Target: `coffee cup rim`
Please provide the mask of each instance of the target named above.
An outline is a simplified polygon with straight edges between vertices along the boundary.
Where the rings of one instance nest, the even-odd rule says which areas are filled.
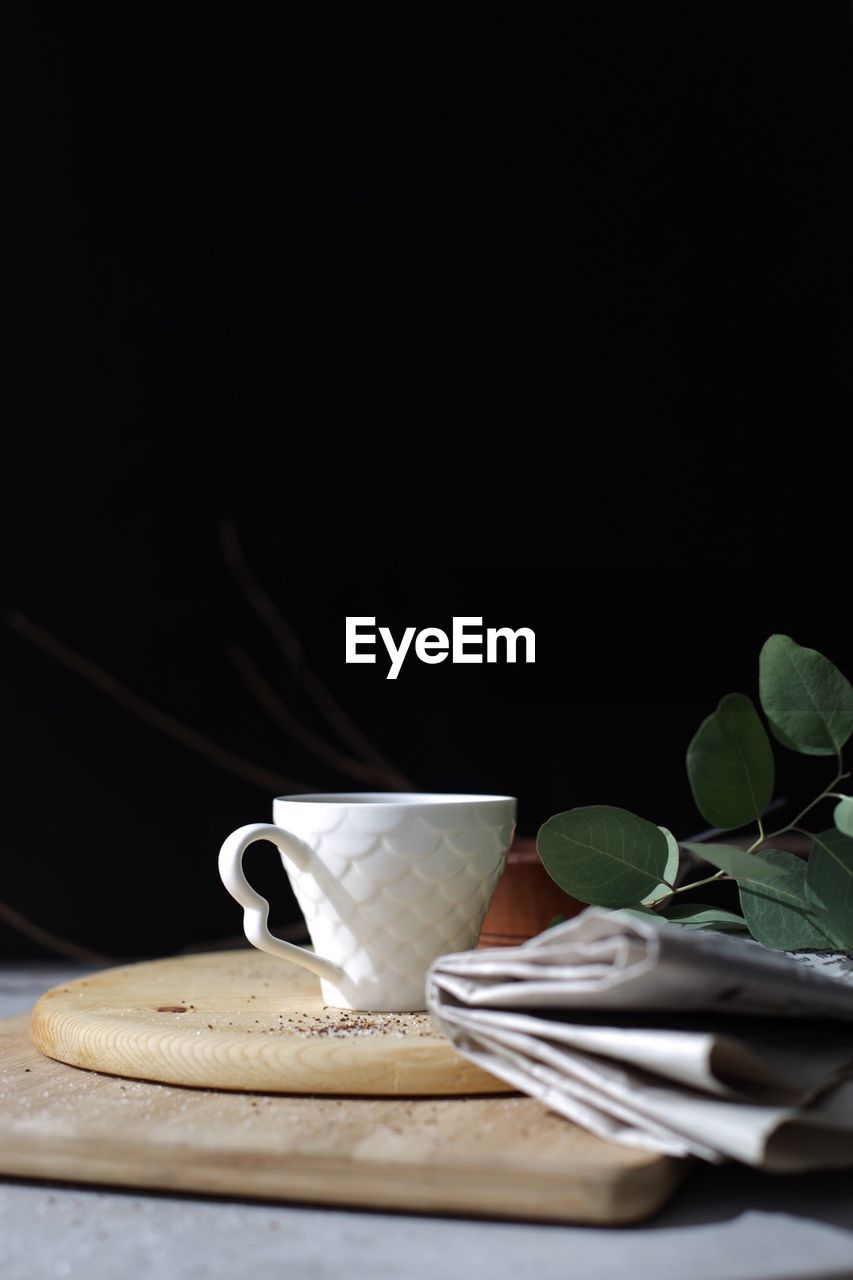
[[[417,792],[344,792],[340,793],[310,793],[275,796],[274,804],[304,804],[337,806],[357,804],[361,808],[385,808],[424,805],[483,804],[516,802],[516,797],[500,794],[481,794]]]

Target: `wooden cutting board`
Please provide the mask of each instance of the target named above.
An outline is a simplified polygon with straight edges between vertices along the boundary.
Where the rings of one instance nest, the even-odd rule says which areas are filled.
[[[507,1085],[459,1055],[425,1013],[357,1013],[323,1006],[319,980],[302,968],[250,948],[236,951],[178,957],[109,969],[50,990],[37,1002],[32,1015],[32,1039],[44,1054],[68,1064],[133,1078],[207,1088],[291,1092],[406,1095],[511,1092]]]
[[[660,1208],[680,1179],[685,1162],[604,1143],[524,1095],[416,1099],[248,1094],[171,1087],[75,1069],[40,1055],[30,1042],[26,1015],[0,1022],[0,1174],[94,1184],[382,1209],[615,1225],[642,1220]]]

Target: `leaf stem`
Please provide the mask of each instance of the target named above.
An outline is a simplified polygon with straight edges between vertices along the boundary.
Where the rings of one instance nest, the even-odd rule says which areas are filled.
[[[747,850],[748,854],[752,852],[760,846],[766,838],[762,821],[759,815],[757,822],[759,833],[757,838]]]
[[[683,884],[678,888],[674,888],[671,893],[667,893],[666,897],[662,897],[654,904],[654,908],[658,908],[667,902],[678,893],[685,893],[691,888],[701,888],[702,884],[710,884],[718,879],[727,879],[725,872],[715,872],[712,876],[708,876],[700,881],[693,881],[688,884]]]
[[[798,824],[818,803],[834,794],[833,790],[841,780],[849,776],[849,773],[839,772],[836,776],[820,794],[797,815],[793,820],[777,830],[764,836],[753,844],[748,851],[753,852],[762,844],[788,832],[798,830]],[[839,763],[843,765],[843,761],[841,761],[839,752]]]

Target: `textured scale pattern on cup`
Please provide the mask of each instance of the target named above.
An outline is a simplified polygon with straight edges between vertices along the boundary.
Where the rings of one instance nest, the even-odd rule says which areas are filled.
[[[344,968],[347,977],[336,987],[322,980],[325,1003],[374,1010],[424,1007],[425,971],[438,955],[472,948],[505,863],[515,824],[506,805],[477,805],[428,805],[413,811],[402,805],[340,807],[333,814],[324,806],[299,806],[298,836],[313,850],[304,871],[282,858],[317,952]]]

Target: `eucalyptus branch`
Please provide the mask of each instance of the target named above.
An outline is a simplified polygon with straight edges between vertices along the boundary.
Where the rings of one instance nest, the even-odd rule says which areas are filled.
[[[759,657],[759,702],[775,738],[800,755],[837,757],[836,777],[791,820],[770,833],[764,829],[769,813],[782,802],[773,800],[776,766],[770,735],[752,700],[743,693],[727,693],[699,727],[687,747],[686,766],[693,797],[716,842],[713,850],[696,840],[684,842],[687,852],[675,849],[670,831],[617,807],[594,804],[554,815],[540,830],[536,847],[550,875],[565,891],[584,902],[608,908],[634,907],[639,903],[669,924],[746,932],[763,945],[785,951],[821,950],[831,946],[853,950],[853,798],[837,791],[838,784],[847,777],[841,749],[853,734],[853,687],[831,660],[781,634],[766,640]],[[677,895],[717,882],[737,885],[740,909],[677,900]],[[813,836],[800,825],[820,803],[830,798],[837,802],[829,829]],[[808,860],[772,844],[789,831],[814,841]],[[701,879],[679,885],[679,863],[694,855],[713,870]]]
[[[789,832],[797,830],[799,822],[814,808],[822,801],[827,798],[831,798],[834,794],[833,790],[844,778],[850,775],[841,771],[817,797],[813,800],[788,824],[765,836],[750,847],[750,853],[762,844]]]
[[[760,815],[757,820],[757,824],[759,833],[757,838],[748,848],[747,852],[754,852],[764,841],[766,839],[763,824]]]
[[[721,879],[732,879],[727,872],[715,872],[712,876],[708,876],[700,881],[694,881],[689,884],[681,884],[681,888],[676,888],[671,892],[678,893],[685,893],[691,888],[698,888],[705,884],[710,884]]]
[[[671,888],[671,892],[664,897],[660,897],[652,906],[652,910],[656,911],[659,910],[669,902],[671,897],[675,897],[676,893],[685,893],[692,888],[700,888],[705,884],[711,884],[722,879],[732,879],[724,872],[716,872],[712,876],[708,876],[700,881],[694,881],[688,884],[682,884],[677,888]]]

